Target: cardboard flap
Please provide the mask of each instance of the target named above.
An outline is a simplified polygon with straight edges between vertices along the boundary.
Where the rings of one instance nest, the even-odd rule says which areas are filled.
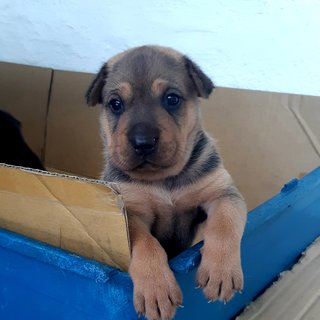
[[[0,227],[4,228],[84,256],[127,271],[130,256],[126,214],[121,197],[108,185],[97,181],[28,170],[0,165]]]

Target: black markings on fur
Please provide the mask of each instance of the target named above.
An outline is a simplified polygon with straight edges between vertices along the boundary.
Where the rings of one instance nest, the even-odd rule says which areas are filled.
[[[94,106],[99,103],[101,104],[103,100],[102,94],[102,90],[106,82],[107,74],[107,66],[108,65],[104,64],[91,84],[88,89],[85,96],[87,103],[90,106]]]
[[[132,180],[129,175],[128,175],[124,172],[118,168],[113,166],[109,164],[109,165],[103,176],[103,180],[109,182],[131,182]]]
[[[201,207],[197,207],[190,210],[181,214],[172,213],[171,224],[164,229],[161,225],[161,219],[155,214],[154,222],[151,228],[151,232],[160,242],[160,243],[165,250],[167,254],[169,259],[177,255],[189,247],[190,247],[200,223],[204,222],[207,218],[207,214],[205,212]],[[161,230],[161,233],[158,233],[158,230]]]
[[[214,85],[210,78],[206,75],[204,73],[197,64],[192,61],[187,57],[183,57],[185,58],[185,65],[188,73],[194,84],[197,93],[199,97],[208,98],[208,97],[214,89]]]
[[[232,287],[235,291],[237,289],[235,285],[234,279],[232,276]]]
[[[179,106],[176,108],[171,108],[173,109],[168,108],[165,106],[163,101],[164,97],[161,97],[161,103],[162,107],[171,117],[179,129],[181,126],[181,124],[179,120],[183,117],[183,111],[185,107],[185,101],[181,96],[181,101]],[[167,92],[165,92],[164,95],[167,95]]]
[[[220,296],[222,292],[222,288],[223,282],[222,280],[219,285],[218,296]]]
[[[237,199],[243,200],[243,198],[241,194],[239,192],[237,188],[233,185],[232,185],[225,189],[219,197],[220,198],[226,198],[238,200]]]
[[[166,178],[164,183],[166,187],[170,190],[177,189],[186,185],[194,183],[202,177],[206,176],[210,172],[217,168],[221,162],[221,160],[218,153],[212,144],[210,143],[208,138],[203,131],[200,131],[197,138],[189,159],[187,163],[181,172],[181,173],[176,176]],[[206,157],[202,157],[204,151],[210,147],[210,154]]]
[[[111,123],[111,129],[113,134],[115,133],[119,120],[119,118],[115,118],[110,121]]]
[[[201,168],[201,172],[203,173],[207,173],[211,171],[217,167],[220,163],[220,158],[216,151],[214,150],[209,156],[203,164],[202,162]]]
[[[208,276],[205,281],[206,282],[202,284],[202,288],[205,288],[207,285],[210,279],[210,276]]]
[[[178,127],[179,127],[180,129],[181,125],[179,121],[180,117],[181,119],[181,108],[183,108],[183,102],[182,104],[177,110],[171,111],[166,110],[169,115],[170,115],[177,126]]]
[[[117,115],[113,113],[110,109],[110,108],[108,105],[108,104],[103,107],[105,108],[107,113],[108,113],[107,119],[109,123],[111,130],[111,131],[114,135],[115,132],[120,119],[121,115]]]
[[[194,223],[199,224],[203,222],[207,219],[207,214],[203,208],[201,207],[197,207],[197,215],[194,220]]]
[[[207,145],[208,141],[208,139],[204,133],[204,132],[201,131],[199,134],[197,140],[196,138],[196,143],[193,149],[190,157],[184,169],[185,171],[192,167],[197,161],[201,155],[204,149]]]

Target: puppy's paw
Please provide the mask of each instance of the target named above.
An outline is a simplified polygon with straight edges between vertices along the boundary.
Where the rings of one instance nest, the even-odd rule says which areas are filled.
[[[226,302],[232,298],[235,292],[243,290],[243,276],[239,254],[233,254],[222,249],[211,250],[204,248],[201,263],[197,273],[197,285],[203,289],[205,295],[210,302],[214,300],[220,300]]]
[[[148,275],[144,277],[134,279],[134,305],[138,315],[144,315],[149,320],[171,320],[175,314],[177,306],[181,306],[182,300],[182,294],[171,270],[169,268],[165,270],[150,271]]]

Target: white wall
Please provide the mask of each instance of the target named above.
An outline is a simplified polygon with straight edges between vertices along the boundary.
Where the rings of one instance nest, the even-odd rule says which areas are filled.
[[[13,62],[76,71],[95,72],[103,62],[112,55],[129,47],[150,43],[171,46],[187,54],[201,65],[218,86],[255,89],[316,95],[320,95],[320,1],[314,0],[152,0],[49,0],[0,0],[0,61]]]

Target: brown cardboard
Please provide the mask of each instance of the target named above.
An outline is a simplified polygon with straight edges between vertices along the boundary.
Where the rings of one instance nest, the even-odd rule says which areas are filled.
[[[297,120],[292,110],[293,105],[300,102],[300,96],[277,93],[222,88],[218,88],[208,101],[202,103],[204,125],[217,139],[226,167],[230,172],[235,180],[237,185],[244,196],[250,209],[265,201],[278,192],[283,184],[295,177],[298,177],[320,165],[320,157],[311,144],[309,138]],[[313,110],[314,114],[320,115],[319,111]],[[316,100],[320,102],[319,96]]]
[[[0,166],[0,227],[10,230],[55,246],[102,262],[111,266],[117,267],[123,270],[127,270],[129,259],[129,244],[126,217],[121,197],[106,184],[87,180],[30,171],[4,166]]]
[[[268,320],[272,319],[291,320],[293,319],[298,320],[316,320],[320,318],[320,299],[319,295],[320,281],[320,237],[307,250],[299,262],[294,266],[292,270],[288,271],[282,273],[279,280],[275,282],[272,286],[255,301],[250,304],[241,315],[236,318],[238,320]]]
[[[310,142],[319,156],[320,156],[320,101],[319,97],[309,96],[302,97],[298,109],[298,115],[300,114],[302,119],[300,122],[304,129],[306,134],[309,138]]]
[[[98,178],[102,170],[102,148],[99,130],[98,116],[99,114],[99,108],[89,108],[85,102],[85,93],[92,78],[90,74],[54,71],[51,96],[47,124],[48,125],[47,134],[45,165],[46,167],[87,177]]]
[[[317,139],[320,144],[320,101],[319,97],[311,96],[303,96],[305,97],[301,97],[301,104],[300,111],[305,120]]]
[[[43,160],[46,119],[48,100],[51,78],[52,71],[48,69],[0,62],[0,109],[9,112],[20,121],[22,122],[22,131],[26,141],[33,151],[37,154],[39,158]]]

